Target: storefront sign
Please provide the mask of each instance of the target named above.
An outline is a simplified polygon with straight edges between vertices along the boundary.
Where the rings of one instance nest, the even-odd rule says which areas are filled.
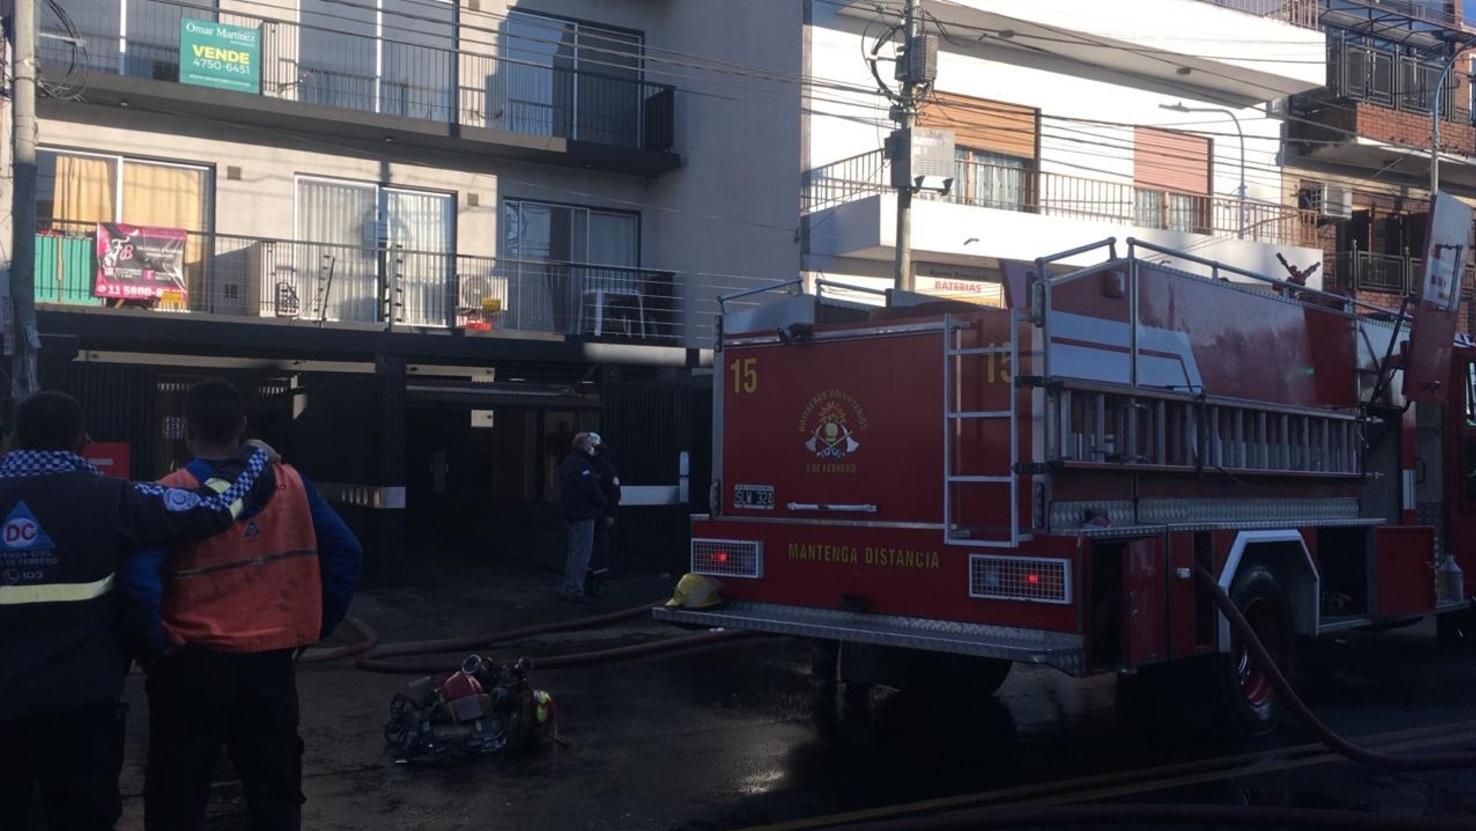
[[[183,271],[183,258],[187,232],[178,229],[148,228],[109,223],[98,223],[96,235],[96,258],[98,263],[93,294],[101,298],[134,300],[162,298],[168,296],[182,300],[188,296]]]
[[[260,88],[260,29],[194,19],[181,19],[180,24],[180,83],[257,94]]]
[[[917,276],[914,281],[917,292],[936,296],[945,299],[998,307],[1003,307],[1003,286],[999,283],[949,277],[925,276]]]

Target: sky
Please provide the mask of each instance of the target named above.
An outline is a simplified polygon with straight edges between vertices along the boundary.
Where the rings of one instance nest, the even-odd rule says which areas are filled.
[[[1476,0],[1463,0],[1463,7],[1464,11],[1463,15],[1464,19],[1469,21],[1475,19],[1476,19]]]

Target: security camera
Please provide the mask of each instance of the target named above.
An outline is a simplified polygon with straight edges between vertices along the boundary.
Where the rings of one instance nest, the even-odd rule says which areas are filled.
[[[944,195],[950,193],[954,181],[953,177],[946,177],[925,175],[914,177],[914,189],[920,191],[935,191]]]

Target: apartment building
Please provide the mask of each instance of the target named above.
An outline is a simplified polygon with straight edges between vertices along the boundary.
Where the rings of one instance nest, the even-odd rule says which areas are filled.
[[[1327,281],[1370,302],[1397,308],[1404,296],[1418,290],[1428,217],[1432,135],[1437,118],[1440,132],[1440,188],[1476,205],[1476,107],[1472,107],[1472,54],[1463,49],[1476,35],[1452,2],[1366,2],[1362,0],[1330,0],[1320,19],[1329,44],[1325,87],[1293,96],[1281,105],[1287,119],[1286,196],[1318,213],[1319,239]],[[1471,335],[1470,293],[1474,275],[1468,268],[1461,329]]]
[[[1091,5],[1063,0],[923,0],[928,29],[940,35],[937,79],[918,116],[919,126],[945,131],[955,156],[948,193],[921,193],[913,200],[912,253],[918,289],[946,294],[981,293],[964,281],[997,282],[999,260],[1027,260],[1109,237],[1136,239],[1260,273],[1285,275],[1277,255],[1303,269],[1321,261],[1316,212],[1302,208],[1283,188],[1282,121],[1264,103],[1319,89],[1326,82],[1328,45],[1317,1],[1163,0]],[[890,130],[887,99],[848,90],[877,87],[865,56],[876,54],[879,80],[892,82],[890,35],[897,3],[812,2],[805,67],[816,80],[805,125],[805,271],[814,276],[874,289],[891,284],[895,251],[895,200],[883,139]],[[1202,262],[1171,257],[1189,271],[1209,271]]]
[[[763,17],[737,13],[720,0],[68,0],[42,9],[39,187],[36,286],[45,383],[77,392],[93,413],[93,435],[127,456],[133,476],[157,476],[185,457],[180,393],[197,377],[226,374],[249,392],[253,421],[303,466],[366,534],[376,575],[394,580],[415,552],[442,546],[545,557],[557,550],[556,466],[575,430],[601,428],[616,446],[635,511],[626,526],[632,552],[656,547],[684,505],[706,433],[694,426],[692,377],[707,360],[716,295],[797,273],[799,183],[785,160],[799,157],[800,5],[774,2]]]

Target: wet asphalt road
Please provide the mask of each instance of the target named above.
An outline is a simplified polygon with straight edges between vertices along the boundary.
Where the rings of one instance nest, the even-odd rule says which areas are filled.
[[[1118,714],[1115,678],[1073,679],[1050,670],[1018,667],[994,699],[963,707],[946,705],[936,691],[875,691],[865,703],[819,694],[809,678],[809,646],[790,639],[764,639],[737,643],[682,657],[537,673],[534,680],[556,696],[566,747],[551,746],[517,757],[489,759],[449,768],[399,768],[383,752],[380,731],[389,697],[410,678],[362,673],[343,663],[302,668],[299,679],[307,753],[305,827],[313,829],[739,829],[905,803],[1004,790],[1000,803],[1016,802],[1021,788],[1103,775],[1112,780],[1096,786],[1066,785],[1052,798],[1338,808],[1418,816],[1468,817],[1476,829],[1476,770],[1392,775],[1367,770],[1312,750],[1276,752],[1312,741],[1295,727],[1252,744],[1230,741],[1193,729],[1148,726]],[[1376,636],[1355,635],[1327,646],[1328,671],[1305,691],[1310,702],[1331,726],[1354,737],[1435,728],[1418,735],[1411,752],[1476,751],[1476,654],[1458,656],[1438,649],[1427,625]],[[354,609],[389,640],[488,631],[570,615],[551,599],[554,578],[534,571],[469,572],[464,578],[362,595]],[[667,629],[639,621],[597,633],[546,637],[523,651],[549,653],[638,642],[671,634]],[[124,775],[125,829],[140,828],[144,709],[140,678],[133,677],[130,752]],[[245,828],[238,786],[223,768],[211,807],[211,828]],[[622,580],[601,608],[621,608],[659,595],[667,578]],[[1196,769],[1195,760],[1240,755],[1250,759],[1238,769]],[[1160,766],[1165,770],[1121,785],[1118,774]]]

